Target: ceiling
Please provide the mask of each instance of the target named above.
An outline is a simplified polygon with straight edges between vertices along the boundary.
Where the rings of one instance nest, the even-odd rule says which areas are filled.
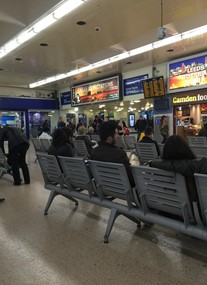
[[[157,29],[161,24],[160,0],[87,0],[84,4],[35,37],[0,60],[0,86],[28,87],[32,83],[60,73],[64,73],[104,59],[147,44],[157,40]],[[48,84],[39,88],[44,89],[57,90],[81,82],[96,79],[120,72],[123,73],[132,70],[169,61],[173,59],[204,51],[207,47],[207,33],[202,35],[148,52],[80,74],[76,76]],[[59,2],[59,0],[0,0],[0,47]],[[206,24],[207,6],[207,0],[163,0],[163,25],[180,33]],[[77,21],[86,21],[85,25],[81,26],[77,25]],[[40,46],[41,43],[47,43],[48,47]],[[174,51],[168,52],[168,48]]]

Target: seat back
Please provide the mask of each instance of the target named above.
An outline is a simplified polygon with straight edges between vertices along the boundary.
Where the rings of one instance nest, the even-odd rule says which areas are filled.
[[[125,149],[126,147],[124,141],[123,136],[118,136],[116,143],[116,145],[118,148]]]
[[[100,136],[98,135],[92,135],[90,136],[92,140],[97,142],[97,144],[100,140]]]
[[[131,187],[126,170],[124,165],[115,163],[107,162],[102,162],[98,161],[88,160],[88,163],[95,181],[99,197],[102,199],[107,196],[111,196],[113,198],[118,198],[127,201],[127,205],[130,207],[132,203],[133,201],[134,203],[134,198]]]
[[[126,148],[127,149],[131,150],[134,149],[134,143],[136,143],[136,141],[135,136],[129,135],[128,136],[124,136],[124,141]]]
[[[191,221],[194,221],[194,217],[192,211],[191,204],[189,199],[185,180],[184,176],[179,174],[145,166],[132,166],[132,170],[134,178],[137,191],[141,201],[141,204],[145,212],[151,210],[157,210],[163,212],[169,213],[177,216],[182,217],[186,225]]]
[[[206,188],[207,182],[207,175],[205,174],[201,174],[195,173],[194,175],[196,183],[197,190],[198,194],[200,207],[203,220],[206,226],[207,224],[207,192]]]
[[[90,171],[84,159],[75,157],[71,158],[72,157],[67,157],[59,156],[58,159],[60,164],[63,171],[65,182],[67,185],[69,189],[73,189],[88,190],[90,196],[92,196],[93,195],[95,191],[94,186],[92,182],[92,176],[90,175]]]
[[[140,162],[140,164],[142,164],[146,163],[150,160],[157,159],[158,157],[158,155],[155,144],[153,143],[143,143],[139,142],[134,144],[135,146],[136,151],[138,158]]]
[[[206,145],[207,147],[207,139],[206,137],[198,136],[187,136],[187,140],[189,145],[196,145],[200,146],[201,145]]]
[[[35,151],[36,152],[44,152],[43,148],[40,142],[40,139],[38,138],[31,138],[31,140],[33,144]]]
[[[74,140],[73,142],[76,154],[78,155],[76,156],[83,157],[89,157],[89,154],[84,141],[82,140]]]
[[[45,154],[41,153],[36,153],[39,163],[41,168],[45,183],[45,185],[51,184],[60,184],[62,187],[64,183],[64,181],[62,171],[59,164],[57,159],[56,156],[52,155]]]
[[[40,142],[42,146],[44,152],[48,152],[49,148],[51,144],[51,140],[42,138],[42,140],[40,137]]]
[[[190,145],[190,147],[193,152],[196,156],[198,158],[207,157],[207,145]]]
[[[158,144],[160,152],[160,157],[162,157],[164,145],[165,144],[159,143]]]

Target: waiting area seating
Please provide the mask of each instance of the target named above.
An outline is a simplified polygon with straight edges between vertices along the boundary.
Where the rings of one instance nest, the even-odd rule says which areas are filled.
[[[145,143],[137,142],[139,143],[134,143],[135,149],[139,160],[141,165],[150,161],[150,160],[157,159],[159,157],[157,152],[156,147],[154,143]]]
[[[196,156],[197,158],[201,158],[205,156],[207,156],[207,139],[206,137],[198,136],[188,136],[187,139],[189,145],[191,149]]]
[[[204,194],[205,190],[203,186],[200,187],[202,194],[198,195],[202,198],[202,204],[200,208],[202,213],[202,219],[200,218],[197,203],[191,204],[188,197],[185,179],[182,175],[153,168],[146,166],[131,166],[135,182],[135,187],[131,187],[125,167],[121,164],[107,162],[93,161],[75,157],[57,157],[41,153],[37,153],[37,155],[44,179],[46,189],[51,191],[44,213],[47,214],[53,200],[57,195],[61,195],[69,199],[78,205],[78,200],[86,201],[110,209],[110,213],[106,231],[104,237],[104,242],[108,242],[109,236],[113,227],[114,222],[119,215],[123,215],[134,222],[140,228],[140,222],[157,224],[168,227],[183,233],[200,239],[207,240],[207,224],[206,220],[207,204],[207,195]],[[200,184],[204,186],[207,181],[207,175],[205,175],[205,181]],[[200,178],[195,175],[196,179]]]

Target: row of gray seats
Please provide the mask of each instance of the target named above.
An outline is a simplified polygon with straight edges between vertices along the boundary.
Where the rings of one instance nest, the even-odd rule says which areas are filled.
[[[207,139],[206,137],[198,136],[188,136],[187,139],[189,145],[191,149],[196,156],[197,158],[201,158],[205,156],[207,156]]]
[[[81,158],[57,157],[40,153],[37,155],[44,179],[46,189],[51,191],[44,213],[47,214],[53,200],[57,195],[61,195],[69,199],[78,205],[78,200],[81,200],[96,204],[110,209],[110,213],[106,230],[104,237],[104,242],[108,242],[109,236],[116,218],[121,214],[133,221],[140,227],[140,221],[157,224],[171,228],[183,233],[200,239],[207,240],[207,198],[205,186],[207,182],[207,175],[203,175],[195,174],[200,201],[200,207],[202,215],[202,220],[200,216],[197,203],[192,204],[189,200],[186,186],[185,179],[182,175],[144,166],[132,166],[132,170],[136,186],[132,188],[130,185],[127,173],[124,165],[113,163],[87,160],[87,162]]]

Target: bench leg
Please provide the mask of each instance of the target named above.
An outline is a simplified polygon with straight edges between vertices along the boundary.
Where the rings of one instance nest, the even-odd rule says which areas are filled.
[[[53,200],[57,195],[61,195],[75,203],[76,206],[78,206],[78,201],[75,199],[69,196],[63,195],[55,191],[51,191],[50,196],[49,196],[47,204],[44,211],[44,215],[47,215],[48,213],[48,211],[51,205]]]
[[[114,223],[116,219],[121,213],[117,211],[118,210],[112,208],[110,214],[108,222],[106,231],[104,237],[104,243],[108,243],[108,239],[112,229]]]
[[[55,191],[51,191],[50,196],[49,197],[44,211],[44,215],[47,215],[48,213],[48,211],[51,205],[53,200],[59,193],[58,193]]]

